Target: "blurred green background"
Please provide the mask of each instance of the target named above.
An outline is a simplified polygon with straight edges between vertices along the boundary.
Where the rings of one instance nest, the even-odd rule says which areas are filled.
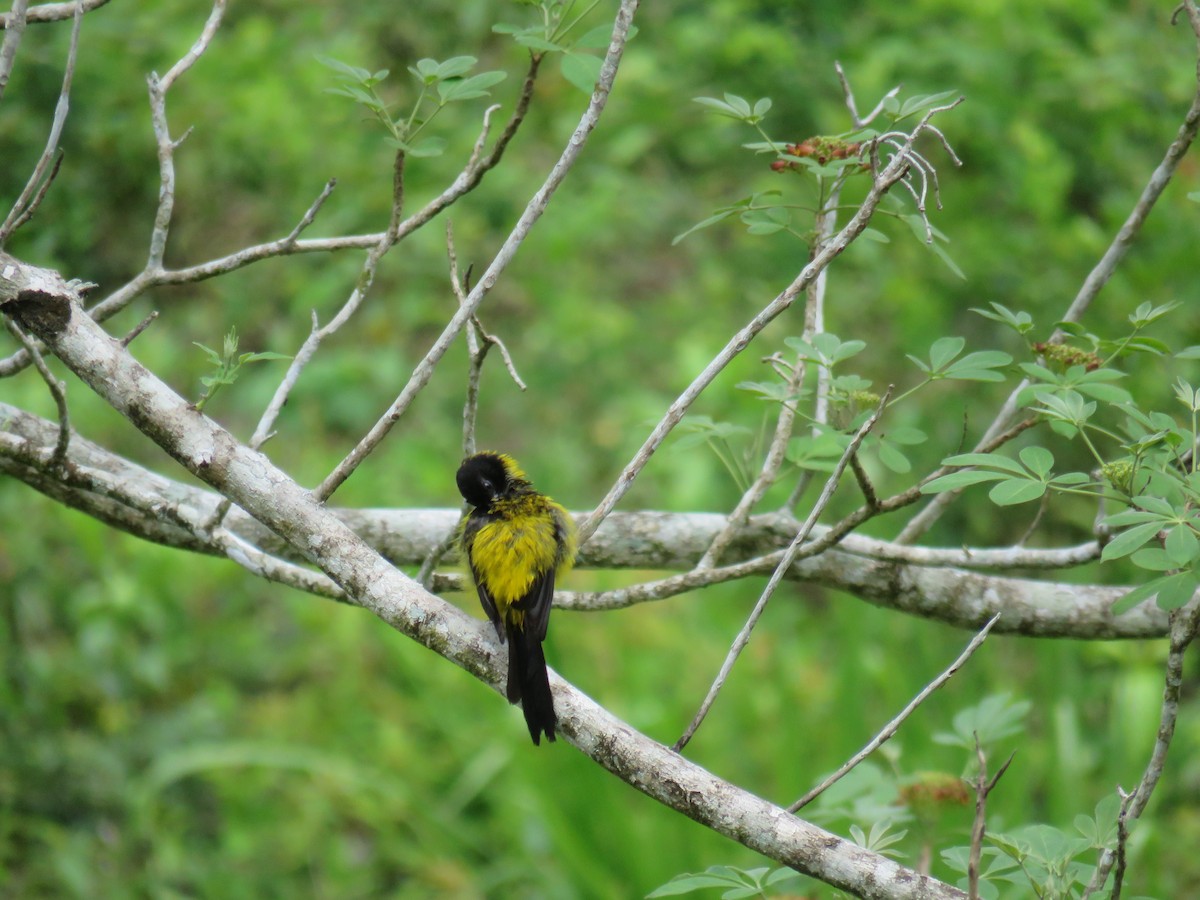
[[[480,444],[514,452],[539,485],[573,510],[595,504],[667,405],[733,333],[795,276],[807,251],[789,236],[753,237],[731,221],[672,244],[672,238],[723,205],[765,188],[803,189],[739,146],[757,135],[703,111],[694,96],[773,97],[766,130],[782,141],[849,129],[832,63],[844,64],[863,110],[900,81],[905,95],[961,90],[967,103],[938,120],[965,164],[957,171],[932,143],[945,209],[933,216],[966,279],[959,279],[900,224],[880,222],[892,243],[858,243],[832,268],[826,329],[870,344],[857,369],[878,384],[915,382],[905,357],[946,333],[1018,354],[1016,339],[968,310],[994,301],[1032,313],[1043,336],[1066,307],[1171,141],[1195,87],[1194,40],[1167,23],[1172,3],[1060,1],[778,4],[716,0],[645,5],[602,125],[481,314],[506,343],[529,390],[520,393],[492,358],[483,380]],[[638,795],[565,745],[530,747],[520,716],[492,692],[364,613],[253,580],[233,565],[163,549],[111,531],[5,478],[0,498],[0,897],[634,897],[708,864],[759,865],[755,855]],[[386,224],[391,156],[380,129],[342,96],[317,55],[394,73],[379,90],[402,107],[413,100],[407,64],[466,53],[510,74],[492,93],[509,113],[525,67],[524,52],[491,25],[531,22],[527,6],[483,0],[342,4],[266,0],[233,4],[211,49],[168,96],[173,133],[195,128],[178,152],[178,200],[167,265],[191,265],[288,232],[332,175],[339,186],[307,236],[377,231]],[[758,794],[787,804],[856,750],[967,643],[966,633],[874,609],[849,596],[792,584],[777,597],[688,755]],[[897,738],[902,771],[962,772],[963,753],[930,740],[961,709],[1002,691],[1034,702],[1013,766],[990,803],[992,829],[1040,821],[1066,828],[1116,786],[1136,784],[1155,737],[1164,645],[992,639],[957,679],[919,711]],[[192,44],[208,12],[204,2],[113,3],[85,17],[62,170],[41,211],[8,245],[16,256],[115,289],[143,266],[158,186],[144,75],[164,71]],[[302,483],[315,484],[387,407],[450,314],[443,216],[387,256],[367,304],[308,367],[267,450]],[[669,744],[689,720],[762,585],[753,580],[608,615],[557,614],[546,654],[558,671],[636,727]],[[361,252],[265,261],[221,279],[152,292],[108,324],[121,334],[154,308],[162,315],[133,351],[184,395],[199,396],[207,346],[236,325],[244,350],[296,351],[315,309],[327,321],[354,286]],[[334,497],[343,505],[455,506],[466,351],[458,346],[389,440]],[[1138,302],[1186,301],[1155,336],[1196,343],[1197,162],[1189,158],[1086,323],[1097,334],[1114,333]],[[587,100],[548,62],[526,125],[481,187],[451,211],[460,262],[482,270],[557,156]],[[1200,879],[1200,712],[1192,673],[1167,775],[1138,831],[1128,883],[1135,892],[1175,898]],[[68,28],[29,27],[0,110],[0,199],[12,202],[41,150],[59,88]],[[656,457],[622,508],[729,510],[739,492],[714,455],[701,447]],[[938,387],[894,414],[931,435],[912,455],[920,473],[987,425],[1005,386]],[[713,385],[694,412],[759,430],[765,408],[734,385],[768,376],[760,360],[802,329],[799,309],[783,317]],[[444,157],[409,163],[409,210],[437,194],[466,159],[485,103],[449,108],[434,125],[451,142]],[[84,434],[171,476],[187,476],[75,381],[70,383],[71,422]],[[957,504],[929,543],[1004,545],[1022,534],[1032,514],[1001,515],[978,493]],[[282,372],[282,363],[259,363],[207,410],[246,438]],[[1040,540],[1055,546],[1087,538],[1090,509],[1052,509]],[[0,399],[53,417],[45,387],[32,371],[0,383]],[[1151,366],[1126,382],[1146,406],[1167,400],[1170,378]],[[968,814],[957,809],[940,822],[934,849],[967,843]],[[566,586],[598,590],[651,575],[578,571]],[[1063,577],[1120,580],[1131,572],[1091,570]],[[920,851],[916,829],[900,847],[911,865]],[[586,22],[602,24],[616,6],[604,0]],[[867,531],[891,536],[903,522],[882,520]],[[885,493],[910,483],[880,470]]]

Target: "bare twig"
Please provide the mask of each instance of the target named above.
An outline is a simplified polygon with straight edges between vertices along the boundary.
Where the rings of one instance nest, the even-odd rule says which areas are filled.
[[[412,373],[408,382],[392,405],[363,438],[313,492],[318,499],[327,500],[377,446],[400,419],[413,400],[429,381],[437,365],[515,255],[528,234],[545,210],[552,196],[573,166],[606,105],[639,0],[623,0],[615,21],[612,39],[601,69],[601,75],[588,106],[555,165],[531,200],[478,283]]]
[[[11,12],[4,14],[5,32],[4,39],[0,46],[0,98],[2,98],[11,74],[17,50],[20,44],[28,20],[27,15],[28,0],[14,0]]]
[[[12,223],[10,233],[14,233],[31,220],[43,201],[59,172],[64,158],[64,152],[60,149],[56,153],[53,165],[46,177],[42,179],[32,199]]]
[[[293,229],[283,240],[283,245],[294,246],[300,234],[315,221],[316,216],[337,185],[337,178],[330,178],[321,192]]]
[[[897,96],[903,85],[898,85],[894,87],[883,96],[872,111],[864,117],[860,117],[848,79],[839,61],[835,61],[834,65],[843,91],[844,99],[855,127],[862,127],[868,124],[884,110],[886,101],[891,98]]]
[[[1015,756],[1015,750],[991,779],[986,778],[987,759],[976,732],[974,736],[976,753],[979,770],[972,784],[976,797],[975,813],[972,827],[970,849],[968,861],[968,900],[979,900],[979,878],[981,863],[983,842],[986,830],[986,806],[987,798],[1009,767]]]
[[[468,350],[468,381],[463,413],[463,429],[462,454],[464,459],[476,452],[475,434],[478,404],[479,386],[483,363],[490,345],[479,341],[477,319],[468,323],[465,333]],[[416,580],[428,590],[431,584],[434,571],[446,554],[454,547],[458,534],[458,527],[454,527],[444,536],[425,558],[416,576]],[[469,270],[466,279],[460,279],[452,223],[447,222],[446,233],[448,263],[451,287],[460,308],[465,305],[467,289],[463,282],[469,279]],[[467,508],[465,502],[460,510],[460,521]]]
[[[1116,860],[1113,887],[1109,900],[1119,900],[1122,889],[1124,876],[1126,868],[1126,851],[1129,834],[1128,814],[1135,794],[1126,792],[1118,786],[1117,790],[1121,801],[1117,819],[1117,831]]]
[[[851,468],[866,502],[866,509],[873,511],[878,511],[880,507],[879,498],[866,470],[857,454],[850,461]]]
[[[5,324],[10,332],[29,352],[36,368],[50,392],[57,408],[59,425],[57,442],[50,463],[51,470],[65,467],[70,437],[70,426],[69,413],[65,395],[66,387],[65,383],[57,379],[49,369],[36,345],[35,340],[26,334],[10,316],[3,316]]]
[[[905,154],[897,152],[886,166],[876,168],[872,186],[855,214],[809,263],[791,284],[735,335],[671,405],[596,508],[579,527],[579,543],[583,545],[625,494],[652,456],[699,396],[717,376],[766,326],[791,305],[808,286],[866,227],[879,203],[890,188],[905,175],[910,165]],[[910,149],[919,136],[926,131],[933,116],[958,104],[930,109],[907,137],[904,147]]]
[[[905,720],[930,696],[959,671],[984,642],[992,628],[1001,617],[1001,613],[996,613],[975,636],[959,656],[936,678],[922,689],[899,714],[895,717],[867,744],[836,771],[787,808],[789,812],[795,813],[804,807],[847,774],[867,757],[895,735]]]
[[[1165,680],[1159,727],[1153,749],[1142,778],[1128,803],[1127,810],[1122,803],[1125,820],[1136,820],[1142,814],[1164,770],[1167,755],[1176,727],[1183,676],[1183,663],[1186,650],[1195,638],[1200,627],[1200,600],[1194,598],[1187,605],[1170,613],[1170,641],[1165,670]],[[1084,893],[1086,897],[1102,888],[1118,856],[1111,850],[1106,850],[1101,856],[1095,872]]]
[[[157,319],[159,312],[155,310],[149,313],[137,326],[121,339],[122,346],[127,346],[140,335]]]
[[[74,17],[77,8],[81,8],[83,13],[87,13],[106,4],[110,0],[85,0],[47,3],[25,9],[28,0],[19,0],[14,5],[14,12],[0,13],[0,30],[8,29],[13,22],[17,7],[21,7],[24,21],[30,24],[38,24],[65,20]]]
[[[859,428],[827,481],[821,494],[805,521],[780,560],[748,619],[732,645],[720,670],[695,716],[673,747],[676,752],[682,751],[700,726],[724,684],[734,664],[749,641],[753,630],[777,588],[797,557],[801,547],[819,518],[831,500],[849,460],[878,420],[890,396],[890,387],[876,409]]]
[[[1096,297],[1111,277],[1138,236],[1142,227],[1200,130],[1200,59],[1197,65],[1197,90],[1178,130],[1163,159],[1155,169],[1129,214],[1103,255],[1085,279],[1061,320],[1065,322],[1077,322],[1083,317]],[[962,491],[952,490],[938,494],[909,521],[897,539],[901,543],[913,543],[930,528]],[[1029,383],[1026,378],[1013,390],[980,440],[980,445],[987,443],[1009,425],[1017,410],[1017,397]],[[1182,4],[1200,45],[1200,18],[1195,0],[1187,0]],[[1057,329],[1049,341],[1057,344],[1063,340],[1065,332]]]
[[[57,172],[60,161],[58,146],[69,111],[69,96],[77,58],[80,28],[83,14],[81,6],[77,4],[60,93],[45,148],[24,188],[0,227],[0,248],[4,245],[13,232],[32,217]],[[4,41],[7,46],[8,37],[7,33]]]
[[[189,50],[161,77],[153,72],[147,78],[149,92],[153,130],[156,141],[160,179],[159,200],[154,219],[146,270],[150,274],[161,272],[175,201],[175,175],[174,152],[190,132],[190,128],[178,139],[172,139],[166,112],[166,95],[176,80],[193,65],[211,44],[226,8],[226,0],[214,0],[213,7],[200,35]]]

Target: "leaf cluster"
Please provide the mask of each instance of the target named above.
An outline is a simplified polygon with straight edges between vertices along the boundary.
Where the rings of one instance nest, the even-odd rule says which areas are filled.
[[[442,154],[447,146],[445,138],[434,135],[421,136],[421,132],[438,113],[451,103],[470,101],[488,96],[490,89],[507,77],[504,71],[489,71],[468,75],[478,62],[474,56],[460,55],[441,61],[430,58],[421,59],[407,69],[419,86],[418,94],[407,114],[393,115],[375,88],[391,74],[385,69],[374,72],[320,55],[318,60],[337,74],[338,84],[328,89],[329,93],[347,97],[366,109],[389,133],[388,144],[412,157],[434,157]]]
[[[933,494],[990,482],[989,498],[1002,507],[1041,499],[1051,493],[1098,497],[1125,508],[1102,519],[1104,528],[1120,530],[1101,552],[1103,562],[1125,558],[1154,577],[1118,600],[1112,609],[1118,614],[1153,596],[1164,610],[1181,607],[1200,587],[1200,483],[1195,452],[1200,411],[1200,389],[1180,376],[1172,387],[1175,398],[1186,412],[1181,418],[1143,407],[1119,382],[1127,374],[1114,366],[1121,359],[1193,360],[1200,357],[1200,347],[1190,346],[1173,354],[1167,344],[1141,332],[1175,310],[1180,304],[1142,304],[1127,317],[1132,329],[1117,338],[1101,338],[1072,323],[1057,323],[1056,329],[1076,342],[1028,342],[1034,326],[1032,316],[992,303],[992,310],[975,310],[1021,335],[1037,358],[1016,367],[1026,380],[1015,398],[1063,439],[1081,441],[1097,465],[1092,471],[1055,471],[1055,454],[1038,444],[1021,448],[1015,460],[1003,451],[959,454],[944,459],[942,464],[959,470],[931,480],[921,490]]]

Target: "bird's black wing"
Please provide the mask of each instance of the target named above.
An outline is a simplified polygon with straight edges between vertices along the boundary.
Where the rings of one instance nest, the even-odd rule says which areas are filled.
[[[501,643],[505,642],[506,636],[503,622],[493,599],[484,585],[482,580],[474,565],[470,565],[471,573],[477,589],[477,593],[483,608],[493,625]]]
[[[545,640],[548,627],[548,621],[554,593],[556,569],[553,567],[537,578],[526,595],[517,606],[525,612],[525,621],[524,628],[527,635],[539,642]]]

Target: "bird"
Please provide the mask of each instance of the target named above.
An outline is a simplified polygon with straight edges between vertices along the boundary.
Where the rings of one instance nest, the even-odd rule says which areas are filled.
[[[562,506],[535,489],[516,461],[508,454],[486,451],[467,456],[458,469],[456,479],[460,493],[472,509],[464,518],[459,535],[460,546],[471,573],[481,603],[502,644],[507,643],[509,651],[506,696],[510,703],[520,703],[533,743],[538,746],[543,733],[549,743],[555,741],[557,722],[543,652],[556,577],[565,573],[573,563],[576,550],[575,527],[570,515]]]

